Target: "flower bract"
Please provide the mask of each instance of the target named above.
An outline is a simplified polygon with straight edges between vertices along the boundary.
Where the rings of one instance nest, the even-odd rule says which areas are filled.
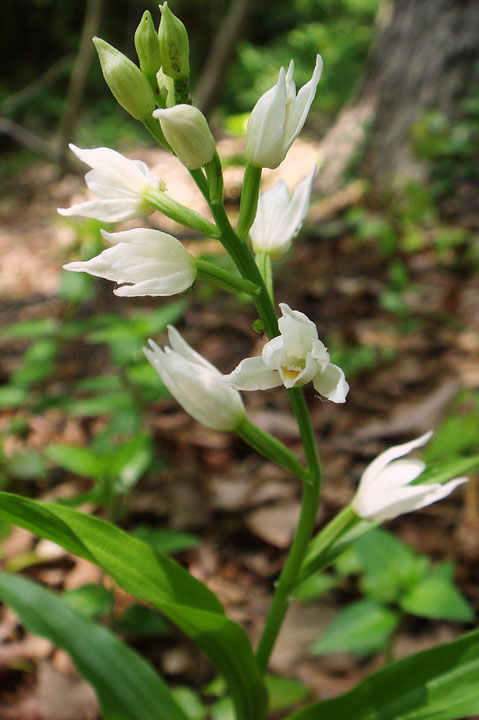
[[[143,216],[155,209],[144,200],[145,191],[151,188],[162,190],[166,189],[164,183],[151,173],[146,164],[141,161],[129,159],[112,149],[102,147],[91,149],[81,149],[70,143],[70,148],[80,160],[84,162],[92,168],[85,176],[85,181],[89,189],[99,199],[78,203],[67,209],[59,208],[58,212],[65,216],[78,216],[94,218],[103,222],[117,222]]]
[[[150,348],[144,348],[145,355],[158,373],[166,386],[173,396],[191,416],[204,425],[215,430],[228,431],[234,430],[245,417],[245,410],[239,392],[220,383],[222,374],[184,340],[175,328],[168,326],[168,333],[170,347],[160,348],[151,340],[149,340]]]
[[[381,522],[405,513],[414,511],[446,497],[457,487],[467,481],[466,477],[456,478],[443,484],[435,483],[410,484],[422,474],[426,466],[424,462],[418,459],[399,459],[413,450],[426,444],[432,435],[431,431],[416,439],[401,445],[391,447],[379,455],[366,469],[362,475],[358,489],[352,503],[352,507],[361,518],[375,522]]]
[[[301,312],[291,310],[287,304],[281,303],[282,316],[278,322],[280,334],[264,345],[262,356],[244,359],[233,372],[223,378],[224,382],[240,390],[264,390],[284,384],[288,388],[304,385],[311,381],[320,395],[336,403],[344,403],[349,387],[342,370],[330,362],[326,346],[319,340],[316,326]]]
[[[90,260],[73,262],[63,266],[67,271],[84,272],[122,284],[113,291],[120,296],[167,296],[182,292],[193,284],[197,274],[195,258],[188,253],[179,240],[168,234],[153,229],[139,228],[116,233],[101,232],[104,238],[115,244]]]

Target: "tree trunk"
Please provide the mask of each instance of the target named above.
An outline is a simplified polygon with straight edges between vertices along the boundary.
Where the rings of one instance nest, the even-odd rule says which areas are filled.
[[[410,132],[412,124],[427,110],[440,110],[453,120],[460,116],[462,102],[476,74],[479,57],[479,0],[389,0],[381,9],[383,21],[372,50],[367,70],[359,92],[359,102],[369,102],[375,109],[363,167],[364,174],[376,184],[402,184],[406,179],[424,179],[424,170],[410,151]]]

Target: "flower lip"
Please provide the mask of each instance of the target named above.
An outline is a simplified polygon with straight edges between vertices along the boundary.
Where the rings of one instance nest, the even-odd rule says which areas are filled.
[[[336,403],[344,403],[349,388],[342,370],[330,362],[327,350],[323,343],[319,340],[316,327],[303,312],[293,311],[286,303],[280,303],[282,315],[278,322],[280,335],[267,342],[260,357],[245,358],[230,374],[223,377],[223,382],[239,390],[264,390],[284,384],[287,388],[304,385],[312,380],[315,388],[322,396]]]

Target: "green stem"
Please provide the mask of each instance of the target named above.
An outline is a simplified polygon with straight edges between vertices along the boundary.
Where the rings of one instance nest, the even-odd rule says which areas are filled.
[[[252,423],[245,417],[236,429],[236,431],[243,440],[261,454],[268,458],[273,462],[289,471],[298,477],[304,480],[308,479],[308,470],[302,466],[297,457],[282,443],[274,437],[261,429]]]
[[[210,205],[215,223],[222,234],[220,240],[231,256],[243,277],[258,285],[259,290],[255,298],[255,303],[269,338],[276,337],[279,333],[276,312],[261,275],[251,253],[238,237],[231,226],[222,203]]]
[[[190,175],[199,189],[209,206],[210,202],[209,189],[208,182],[202,169],[198,168],[199,169],[189,170]]]
[[[320,496],[322,473],[316,443],[309,413],[302,391],[297,388],[293,388],[288,391],[300,430],[308,466],[308,479],[303,485],[303,493],[300,517],[289,553],[278,581],[273,599],[257,651],[257,659],[261,671],[265,672],[283,620],[288,608],[292,593],[295,588],[305,553],[314,529]]]
[[[166,140],[158,120],[153,117],[142,121],[144,126],[157,141],[167,150],[172,151],[170,146]]]
[[[196,260],[197,273],[197,277],[202,280],[208,281],[228,291],[236,294],[243,292],[253,296],[259,291],[259,287],[254,283],[236,275],[209,262],[202,260]]]
[[[273,279],[271,259],[270,253],[261,251],[255,254],[255,260],[261,274],[266,287],[273,303],[274,303],[274,296]]]
[[[205,170],[208,183],[210,202],[213,204],[218,204],[223,202],[223,175],[221,161],[216,150],[211,161],[205,166]]]
[[[209,237],[219,238],[220,234],[216,226],[198,213],[176,201],[164,192],[149,187],[144,196],[147,202],[168,217]]]
[[[237,234],[242,241],[246,240],[250,229],[256,217],[262,170],[262,168],[256,167],[247,162],[245,169],[243,187],[240,204],[240,211],[237,229]]]
[[[316,536],[309,546],[302,563],[300,578],[301,582],[308,577],[320,567],[323,565],[322,560],[330,556],[330,550],[337,541],[354,527],[362,521],[356,514],[349,504],[339,512]]]

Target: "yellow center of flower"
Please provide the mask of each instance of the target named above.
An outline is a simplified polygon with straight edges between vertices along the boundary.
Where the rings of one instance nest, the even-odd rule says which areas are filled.
[[[284,379],[291,381],[291,380],[295,380],[297,378],[301,371],[300,369],[291,368],[287,366],[282,366],[281,368],[282,370]]]

